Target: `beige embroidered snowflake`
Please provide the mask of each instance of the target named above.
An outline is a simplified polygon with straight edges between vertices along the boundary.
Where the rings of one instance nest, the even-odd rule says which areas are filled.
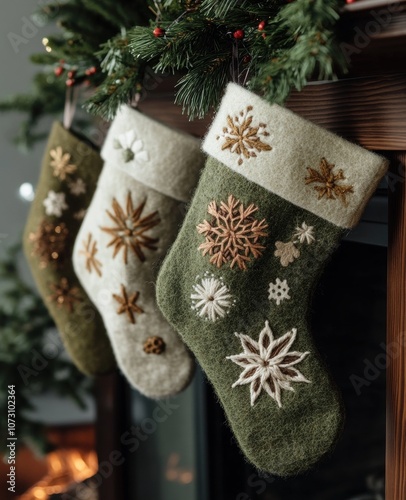
[[[59,146],[49,152],[52,159],[50,162],[50,165],[53,169],[53,175],[61,180],[65,180],[68,174],[71,174],[75,172],[77,168],[76,165],[70,163],[71,159],[71,155],[68,153],[64,153],[62,147]]]
[[[144,150],[144,146],[143,141],[137,138],[136,132],[132,129],[120,135],[115,141],[113,146],[117,149],[122,149],[122,156],[125,163],[127,163],[134,160],[139,163],[144,163],[149,160],[149,156],[148,152]]]
[[[219,207],[214,200],[208,206],[208,212],[213,218],[209,221],[205,220],[197,226],[198,233],[205,236],[205,242],[198,247],[204,255],[210,255],[210,262],[219,268],[229,262],[232,269],[236,264],[242,270],[246,270],[248,262],[261,256],[265,247],[261,243],[261,239],[268,236],[267,230],[268,226],[264,218],[260,221],[252,215],[259,209],[252,203],[246,208],[241,201],[230,195],[226,203],[222,201]]]
[[[277,403],[278,407],[282,407],[281,393],[283,389],[294,392],[292,382],[311,383],[295,366],[304,360],[311,353],[307,352],[290,351],[298,331],[294,328],[281,337],[275,339],[267,320],[264,329],[260,332],[258,343],[247,335],[235,333],[243,346],[243,353],[226,357],[244,369],[237,381],[233,383],[232,387],[250,384],[250,394],[251,406],[253,406],[263,390]]]
[[[269,300],[274,300],[278,306],[279,306],[282,301],[287,300],[291,298],[289,294],[290,289],[287,283],[286,279],[282,281],[277,277],[275,283],[270,283],[269,288]]]
[[[86,188],[87,190],[86,184],[83,180],[82,178],[78,178],[74,181],[69,182],[68,186],[71,194],[75,196],[78,196],[86,193]]]
[[[302,244],[305,242],[308,244],[310,244],[315,241],[314,231],[314,227],[312,226],[308,226],[304,221],[301,226],[302,227],[297,226],[293,236],[296,240]]]
[[[65,197],[65,193],[61,192],[57,193],[51,189],[46,196],[48,197],[43,200],[43,206],[45,207],[45,211],[47,215],[61,217],[64,210],[68,209],[68,205],[66,204]]]
[[[253,110],[253,106],[247,106],[247,108],[234,117],[228,115],[227,120],[228,127],[224,127],[222,132],[216,139],[223,138],[222,151],[227,149],[239,156],[238,165],[241,165],[245,159],[257,157],[257,153],[265,151],[271,151],[272,147],[261,139],[270,135],[266,129],[267,125],[263,123],[259,123],[256,127],[252,125],[254,118],[251,114]]]
[[[228,314],[231,307],[236,303],[229,291],[222,278],[217,278],[212,274],[206,272],[203,278],[197,277],[198,283],[193,286],[193,293],[191,294],[192,304],[192,309],[196,311],[199,317],[215,322],[219,319],[224,317]]]
[[[276,249],[274,253],[275,256],[280,258],[281,266],[286,267],[301,255],[299,250],[292,241],[284,243],[278,240],[275,244]]]
[[[311,184],[318,184],[312,188],[317,191],[319,200],[325,197],[329,200],[334,200],[339,199],[345,207],[348,205],[347,196],[354,193],[354,189],[353,185],[343,184],[340,182],[346,179],[342,168],[336,173],[334,172],[335,164],[329,163],[326,158],[322,157],[319,166],[320,171],[317,170],[310,167],[307,168],[308,173],[308,177],[305,178],[306,185]]]

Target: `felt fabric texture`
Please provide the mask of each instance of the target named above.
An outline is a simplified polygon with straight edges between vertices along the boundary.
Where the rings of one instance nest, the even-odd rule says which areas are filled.
[[[180,201],[188,195],[177,183],[177,176],[182,180],[188,171],[191,179],[196,179],[204,163],[199,141],[164,126],[146,117],[139,112],[126,107],[116,117],[109,131],[102,153],[105,163],[96,191],[75,244],[74,257],[75,270],[83,285],[102,315],[120,368],[132,386],[148,397],[160,398],[178,393],[188,385],[194,373],[194,361],[190,353],[177,334],[162,315],[156,304],[155,280],[160,264],[174,240],[185,213],[184,203]],[[90,234],[97,243],[96,257],[100,264],[100,275],[87,267],[87,257],[82,253]],[[123,303],[123,292],[128,296]],[[127,304],[133,304],[128,311]],[[134,155],[126,150],[131,148]]]
[[[102,151],[103,158],[114,164],[135,179],[163,194],[183,202],[188,202],[191,198],[199,179],[200,171],[202,167],[202,155],[197,152],[198,142],[195,138],[181,131],[172,129],[162,124],[158,127],[156,121],[133,110],[128,106],[121,106],[108,134],[115,140],[107,140]],[[125,155],[128,150],[132,151],[135,159],[125,162]],[[153,168],[148,168],[150,160],[153,164]]]
[[[356,225],[368,201],[388,167],[388,161],[381,157],[345,140],[326,130],[275,104],[271,105],[251,92],[235,84],[230,83],[203,145],[204,151],[230,168],[273,193],[341,227],[350,228]],[[327,170],[322,171],[322,159],[327,161]],[[322,195],[322,190],[330,181],[330,189]],[[335,189],[331,187],[332,176],[339,176],[335,180]],[[321,175],[309,172],[309,167]],[[340,196],[343,189],[347,192]]]
[[[332,448],[343,424],[343,413],[339,396],[326,371],[311,337],[308,326],[309,300],[326,261],[343,235],[342,229],[249,181],[214,159],[209,158],[190,208],[178,237],[162,266],[157,283],[158,304],[164,315],[179,332],[185,342],[193,352],[215,389],[239,444],[247,459],[259,469],[281,476],[296,474],[308,469]],[[253,203],[258,207],[255,217],[268,223],[268,236],[260,239],[264,247],[262,256],[249,262],[245,271],[236,266],[231,269],[229,262],[218,268],[198,248],[205,239],[195,228],[205,220],[209,220],[208,208],[214,199],[218,203],[228,199],[231,194],[246,207]],[[293,366],[311,383],[292,383],[295,392],[281,389],[281,407],[263,389],[252,407],[250,403],[250,384],[233,386],[244,368],[226,358],[243,352],[240,339],[234,333],[245,334],[257,342],[267,320],[276,340],[294,328],[298,331],[290,351],[309,354],[299,363]],[[220,317],[214,322],[199,316],[191,298],[195,284],[208,272],[216,279],[221,278],[234,301],[225,317]],[[277,241],[290,242],[297,228],[304,222],[313,229],[314,240],[311,244],[296,242],[301,255],[288,265],[283,266],[279,257],[275,255]],[[269,286],[278,279],[288,284],[290,299],[282,300],[279,305],[269,298]]]
[[[83,139],[66,129],[59,123],[54,123],[43,158],[40,176],[24,232],[23,241],[25,254],[39,291],[55,322],[67,351],[78,369],[85,374],[92,376],[106,373],[113,370],[116,365],[114,356],[101,318],[78,281],[74,272],[72,262],[72,253],[75,238],[93,194],[102,165],[102,161],[98,151]]]

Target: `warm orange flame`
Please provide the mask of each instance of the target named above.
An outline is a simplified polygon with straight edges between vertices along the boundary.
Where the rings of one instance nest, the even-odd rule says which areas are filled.
[[[97,461],[97,454],[93,451],[86,451],[62,449],[57,451],[50,453],[46,457],[48,469],[48,474],[23,495],[19,497],[19,500],[47,500],[51,494],[63,493],[71,483],[80,483],[96,474],[98,466]]]

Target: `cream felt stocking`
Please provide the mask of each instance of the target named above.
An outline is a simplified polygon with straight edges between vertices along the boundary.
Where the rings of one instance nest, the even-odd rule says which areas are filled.
[[[174,131],[128,107],[123,107],[114,120],[102,151],[105,163],[95,194],[75,243],[74,254],[74,268],[83,286],[102,315],[119,366],[131,384],[146,396],[157,398],[178,393],[188,385],[193,374],[194,363],[190,353],[156,306],[155,291],[155,280],[161,261],[175,238],[184,214],[184,203],[188,201],[195,186],[204,160],[197,140],[182,132]]]

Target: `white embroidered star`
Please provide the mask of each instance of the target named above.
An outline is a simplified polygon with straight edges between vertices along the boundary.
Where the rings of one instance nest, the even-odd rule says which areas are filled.
[[[195,293],[191,293],[192,305],[192,309],[196,310],[199,316],[214,322],[218,319],[223,317],[228,314],[229,310],[233,305],[235,301],[221,278],[218,279],[206,272],[205,275],[198,284],[192,286]]]
[[[289,300],[291,298],[289,294],[290,289],[287,283],[286,279],[282,281],[277,277],[275,283],[270,283],[269,288],[269,300],[275,300],[276,304],[280,305],[281,301],[285,300]]]
[[[58,193],[50,189],[47,196],[43,201],[43,205],[45,209],[46,214],[50,216],[55,216],[59,217],[62,216],[62,212],[68,208],[65,199],[65,193],[62,192]]]
[[[293,382],[311,383],[294,366],[304,360],[311,353],[305,352],[289,351],[295,340],[297,331],[295,328],[275,340],[267,320],[264,327],[260,334],[259,341],[255,341],[247,335],[235,333],[241,342],[244,352],[226,357],[244,369],[239,378],[232,386],[234,388],[239,385],[250,384],[251,407],[255,402],[264,388],[270,397],[275,400],[279,408],[282,408],[281,395],[281,389],[295,392],[291,384]]]
[[[82,178],[78,178],[74,181],[72,181],[68,184],[71,195],[72,193],[74,196],[78,196],[86,193],[86,188],[87,190],[86,184],[83,180]]]
[[[304,221],[301,226],[302,227],[296,227],[296,231],[293,236],[298,241],[303,244],[306,241],[307,244],[311,244],[315,240],[314,231],[314,227],[312,226],[308,226]]]
[[[115,142],[115,147],[118,149],[123,149],[122,154],[124,162],[127,163],[134,160],[137,162],[142,163],[149,161],[149,156],[148,152],[144,150],[144,146],[143,141],[137,138],[135,131],[132,129],[122,134],[121,134]]]

